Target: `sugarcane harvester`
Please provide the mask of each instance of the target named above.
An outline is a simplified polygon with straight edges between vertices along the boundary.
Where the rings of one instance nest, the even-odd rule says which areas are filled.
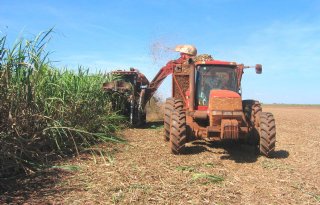
[[[116,79],[112,81],[103,84],[103,89],[107,92],[111,92],[116,93],[120,95],[124,101],[119,102],[113,99],[112,106],[114,110],[119,110],[123,113],[121,113],[129,118],[129,121],[132,126],[140,126],[145,124],[146,120],[146,114],[145,107],[147,102],[146,95],[146,90],[148,90],[149,81],[140,71],[134,68],[130,68],[129,72],[125,70],[120,70],[112,71],[111,75],[115,77]],[[117,106],[117,103],[119,103],[121,107]]]
[[[241,80],[245,69],[254,67],[257,74],[262,74],[262,66],[258,64],[254,66],[247,66],[233,62],[223,61],[214,59],[209,55],[201,55],[197,56],[197,51],[195,47],[190,45],[180,45],[175,48],[175,51],[180,52],[180,58],[170,61],[163,67],[160,70],[151,82],[145,87],[143,101],[144,105],[147,103],[166,77],[172,74],[172,93],[171,97],[166,99],[164,110],[164,139],[170,142],[170,149],[173,154],[180,154],[185,152],[186,148],[186,143],[194,140],[201,139],[212,141],[239,141],[251,144],[259,149],[261,154],[270,157],[275,148],[276,136],[275,121],[273,115],[268,112],[262,112],[261,104],[255,100],[242,100],[241,93]]]

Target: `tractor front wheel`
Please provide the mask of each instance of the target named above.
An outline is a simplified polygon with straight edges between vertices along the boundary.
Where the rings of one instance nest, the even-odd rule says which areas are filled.
[[[170,137],[170,125],[171,115],[173,111],[174,101],[174,99],[172,98],[167,98],[166,101],[164,109],[164,139],[165,141],[169,141]]]
[[[271,157],[270,156],[275,149],[276,137],[276,131],[275,122],[274,118],[272,114],[267,112],[261,112],[260,117],[260,126],[259,128],[260,140],[259,144],[260,148],[260,153],[263,155],[267,157]]]
[[[182,110],[183,106],[183,102],[180,100],[179,100],[172,98],[167,98],[166,101],[164,109],[164,139],[165,141],[169,141],[170,137],[170,130],[171,116],[174,110]]]
[[[179,154],[183,153],[185,149],[185,145],[187,141],[186,122],[186,116],[184,111],[178,110],[174,110],[171,117],[170,136],[170,142],[171,152],[174,154]]]

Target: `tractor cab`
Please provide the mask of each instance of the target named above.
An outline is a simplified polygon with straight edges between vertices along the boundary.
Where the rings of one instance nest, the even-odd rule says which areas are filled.
[[[238,85],[236,67],[236,65],[232,65],[206,64],[201,64],[196,66],[195,82],[196,96],[195,94],[196,100],[195,102],[196,106],[208,106],[210,92],[213,90],[225,90],[232,91],[238,93],[239,90]]]

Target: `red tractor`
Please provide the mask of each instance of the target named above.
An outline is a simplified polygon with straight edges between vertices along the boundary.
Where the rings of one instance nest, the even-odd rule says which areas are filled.
[[[197,56],[197,52],[196,48],[190,45],[181,45],[176,47],[176,51],[180,52],[180,59],[170,61],[161,69],[150,83],[143,75],[135,70],[125,71],[115,71],[123,77],[124,81],[113,82],[104,84],[104,90],[126,90],[129,82],[133,88],[130,93],[129,97],[130,119],[133,125],[138,125],[145,121],[145,114],[144,107],[156,91],[167,76],[172,74],[172,96],[166,100],[164,114],[164,139],[170,142],[170,147],[173,154],[179,154],[184,152],[186,147],[185,143],[198,139],[206,139],[212,141],[220,141],[224,140],[243,141],[252,144],[260,149],[260,153],[268,157],[275,149],[276,136],[275,121],[273,115],[267,112],[263,112],[260,103],[254,100],[242,100],[241,93],[241,80],[244,69],[252,67],[232,62],[222,61],[213,59],[210,55],[201,55]],[[257,75],[262,73],[262,66],[258,63],[255,67]]]
[[[255,146],[260,149],[260,153],[268,157],[275,149],[276,136],[275,121],[273,115],[267,112],[263,112],[260,103],[254,100],[242,100],[240,89],[242,76],[244,69],[252,67],[232,62],[222,61],[212,59],[210,55],[196,56],[197,51],[195,47],[188,45],[176,46],[176,51],[180,52],[181,57],[177,60],[171,61],[161,69],[149,86],[150,91],[156,90],[167,75],[172,74],[172,97],[166,99],[164,115],[164,139],[170,142],[170,147],[173,154],[179,154],[185,152],[185,143],[198,139],[206,139],[212,141],[230,140],[247,142]],[[258,63],[255,67],[257,75],[262,73],[262,66]]]

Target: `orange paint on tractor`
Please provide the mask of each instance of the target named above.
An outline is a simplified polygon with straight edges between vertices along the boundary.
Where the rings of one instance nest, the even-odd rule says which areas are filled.
[[[241,98],[241,96],[237,93],[233,91],[227,90],[211,90],[210,93],[210,98],[214,98],[218,97],[223,98]]]

